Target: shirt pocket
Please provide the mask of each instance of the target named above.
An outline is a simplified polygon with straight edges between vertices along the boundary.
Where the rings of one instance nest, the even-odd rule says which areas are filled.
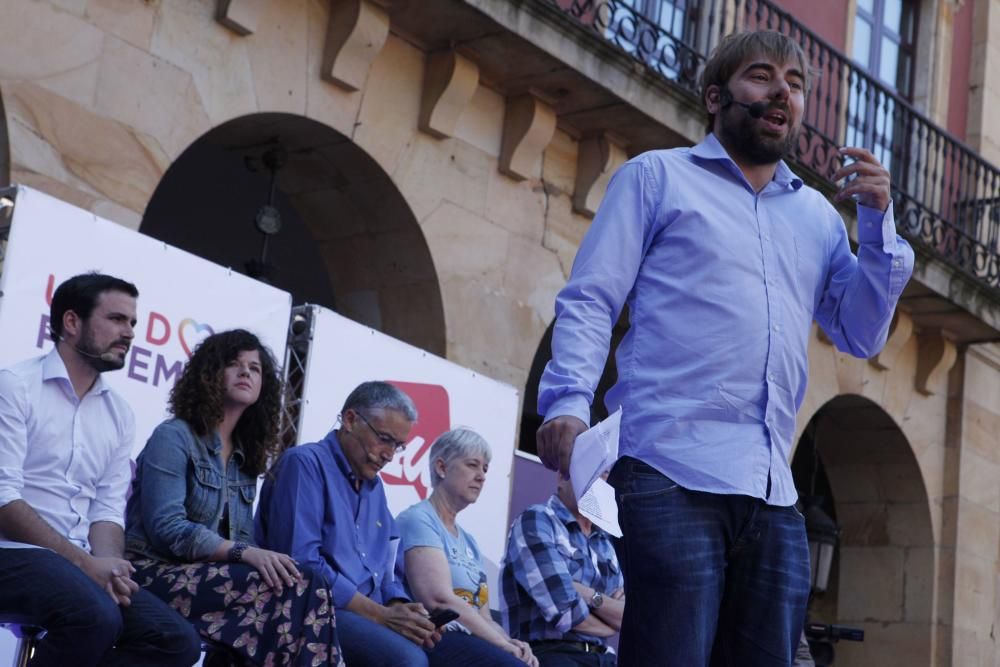
[[[239,489],[240,495],[244,504],[251,507],[256,497],[257,491],[256,481],[240,485]]]
[[[193,479],[189,492],[187,507],[188,516],[189,520],[202,524],[214,529],[216,524],[217,514],[220,510],[223,481],[222,475],[209,463],[195,463]]]

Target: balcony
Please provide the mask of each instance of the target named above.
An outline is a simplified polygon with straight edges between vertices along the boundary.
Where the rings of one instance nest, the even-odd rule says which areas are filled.
[[[841,164],[837,148],[846,144],[870,147],[891,171],[897,224],[901,234],[911,241],[918,255],[915,274],[901,301],[922,329],[944,329],[960,343],[1000,341],[1000,171],[768,0],[673,0],[654,22],[636,12],[628,0],[427,0],[419,4],[402,2],[391,12],[394,29],[428,51],[453,47],[476,59],[488,84],[509,96],[531,91],[550,102],[564,131],[581,138],[609,130],[626,142],[631,155],[644,150],[694,144],[704,135],[704,115],[697,93],[697,76],[705,59],[723,35],[739,30],[765,28],[779,30],[799,41],[818,74],[810,94],[800,140],[792,158],[798,172],[815,187],[832,194],[836,188],[830,177]],[[850,223],[853,210],[843,209]]]
[[[807,103],[803,129],[793,160],[833,186],[830,178],[840,165],[837,148],[843,144],[862,145],[872,150],[891,171],[897,223],[904,237],[962,272],[992,293],[1000,289],[1000,170],[984,160],[782,10],[766,0],[688,2],[664,3],[672,10],[655,23],[634,11],[627,0],[538,0],[550,3],[579,21],[581,29],[610,42],[697,99],[697,75],[704,60],[721,36],[737,30],[774,29],[796,38],[819,74]]]

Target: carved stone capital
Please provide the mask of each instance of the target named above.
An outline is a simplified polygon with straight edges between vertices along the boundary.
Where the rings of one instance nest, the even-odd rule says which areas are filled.
[[[942,382],[957,360],[957,347],[945,331],[930,331],[919,334],[919,351],[915,387],[921,394],[930,395],[935,394],[935,388],[940,386]]]
[[[913,321],[909,314],[901,310],[897,310],[885,345],[880,353],[869,360],[872,365],[881,370],[891,369],[903,348],[913,334]]]
[[[454,135],[455,129],[461,115],[468,105],[476,91],[479,79],[478,65],[454,51],[443,51],[429,55],[426,64],[419,124],[421,130],[438,138],[446,138]]]
[[[536,178],[540,175],[542,154],[554,135],[556,123],[556,116],[552,107],[530,93],[508,99],[506,105],[499,167],[501,172],[506,174],[517,180]]]
[[[593,217],[604,194],[611,176],[627,159],[622,139],[606,132],[598,136],[581,141],[579,145],[574,192],[572,200],[574,212]]]
[[[223,25],[239,35],[244,36],[251,34],[256,31],[259,16],[265,0],[217,0],[216,13],[216,20]]]
[[[390,22],[388,13],[383,7],[368,0],[332,0],[325,46],[322,72],[323,78],[349,91],[355,91],[363,87],[370,66],[383,47],[388,36]]]

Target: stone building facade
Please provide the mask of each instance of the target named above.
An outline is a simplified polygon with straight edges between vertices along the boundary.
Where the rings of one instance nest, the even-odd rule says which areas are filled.
[[[720,33],[771,17],[778,28],[806,36],[814,62],[829,68],[835,53],[857,53],[858,17],[890,10],[893,0],[800,1],[657,0],[5,0],[0,3],[0,185],[20,182],[238,270],[256,271],[303,302],[315,302],[523,390],[525,434],[537,423],[532,402],[557,295],[611,174],[627,157],[648,149],[693,144],[704,135],[704,118],[689,85],[697,65]],[[899,210],[916,210],[907,231],[917,239],[918,262],[885,350],[872,361],[842,356],[817,332],[811,343],[810,384],[798,427],[812,457],[796,466],[821,478],[842,534],[830,592],[812,606],[815,619],[865,628],[866,642],[838,644],[838,665],[1000,666],[1000,329],[995,164],[1000,162],[1000,116],[990,113],[1000,94],[1000,0],[920,0],[908,4],[915,18],[908,95],[884,95],[850,77],[810,101],[880,99],[892,118],[908,118],[893,136],[842,122],[827,138],[842,142],[851,131],[892,146],[886,156],[906,155]],[[831,190],[820,131],[799,160],[800,173],[815,186]],[[270,199],[285,221],[263,256],[252,216]],[[959,175],[919,179],[932,162]],[[946,196],[970,179],[975,197]],[[849,103],[829,106],[827,115],[847,117]]]

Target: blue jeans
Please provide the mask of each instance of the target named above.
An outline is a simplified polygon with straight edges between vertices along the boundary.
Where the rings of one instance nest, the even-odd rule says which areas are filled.
[[[362,616],[339,607],[336,611],[337,628],[344,662],[351,667],[426,667],[428,663],[426,654],[421,648],[401,635]]]
[[[141,665],[151,667],[190,667],[200,656],[200,641],[196,632],[179,614],[142,588],[132,595],[130,607],[120,607],[93,581],[67,560],[47,549],[20,549],[0,548],[0,613],[14,613],[47,630],[47,636],[38,644],[31,666],[38,667],[74,665],[80,667]]]
[[[351,667],[524,667],[524,663],[508,653],[482,639],[459,632],[444,632],[441,640],[433,649],[425,650],[396,632],[345,609],[336,609],[337,628],[344,662]]]
[[[619,665],[626,667],[655,665],[662,667],[789,667],[802,631],[809,590],[809,558],[803,517],[794,507],[776,507],[746,496],[713,494],[685,489],[651,467],[635,459],[624,456],[614,467],[608,481],[615,487],[624,537],[619,548],[625,580],[626,606],[621,635]]]
[[[441,640],[428,653],[430,667],[525,667],[525,663],[511,654],[490,643],[483,639],[462,632],[451,631],[443,633]]]

